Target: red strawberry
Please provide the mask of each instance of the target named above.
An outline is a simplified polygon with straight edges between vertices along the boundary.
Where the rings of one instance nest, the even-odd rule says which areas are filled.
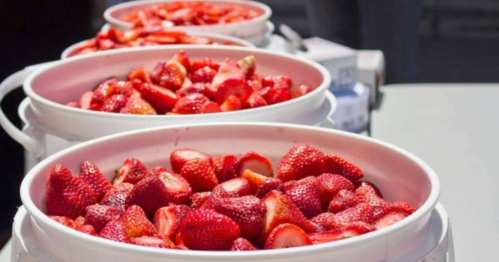
[[[212,82],[212,86],[214,90],[218,90],[218,89],[222,83],[230,79],[237,80],[245,80],[245,75],[243,71],[236,62],[228,58],[221,62],[216,74]]]
[[[416,211],[416,209],[410,204],[402,201],[398,201],[391,203],[389,203],[379,198],[373,198],[367,203],[373,203],[378,205],[375,205],[375,215],[374,219],[377,220],[383,216],[384,216],[390,213],[399,213],[408,216]]]
[[[182,168],[180,174],[183,177],[188,181],[192,188],[194,192],[200,192],[212,190],[218,183],[217,178],[215,172],[213,168],[207,160],[198,158],[195,158],[185,163],[185,164]]]
[[[127,114],[149,115],[155,115],[156,113],[155,109],[151,106],[148,102],[141,98],[140,94],[136,93],[137,94],[132,94],[129,98],[125,106],[120,111],[120,113]]]
[[[176,91],[176,95],[179,97],[183,97],[188,95],[190,94],[197,93],[202,94],[208,96],[208,89],[210,85],[210,83],[192,83],[189,85],[185,85],[180,89]],[[186,80],[184,83],[187,82],[187,77]]]
[[[315,177],[308,177],[298,181],[294,186],[289,189],[286,189],[286,196],[293,201],[296,205],[307,218],[311,218],[316,216],[320,214],[322,210],[321,198],[319,188],[317,185],[318,184]]]
[[[305,95],[311,92],[312,90],[312,88],[307,85],[300,85],[292,90],[291,94],[291,98],[297,98]]]
[[[159,238],[150,236],[142,236],[140,237],[134,238],[132,241],[133,244],[141,246],[152,247],[157,248],[170,249],[174,247],[174,246],[173,242],[164,240],[164,239]]]
[[[119,94],[123,95],[128,98],[135,94],[139,96],[139,92],[135,89],[134,85],[139,86],[143,83],[140,80],[136,79],[135,80],[129,81],[119,81],[117,82],[116,87],[114,91],[114,94]]]
[[[126,209],[125,203],[127,197],[132,190],[134,186],[132,184],[128,183],[121,183],[112,187],[103,197],[100,202],[101,205],[112,206],[110,207],[115,207],[123,211]]]
[[[199,193],[194,193],[191,197],[191,208],[194,209],[198,209],[203,206],[206,201],[208,200],[211,195],[211,192],[197,192]]]
[[[242,107],[242,103],[240,99],[237,96],[231,95],[232,96],[228,96],[222,104],[221,106],[221,110],[224,112],[236,111],[241,109]]]
[[[197,114],[202,113],[203,105],[208,102],[210,101],[205,95],[197,93],[194,93],[180,98],[173,108],[171,112],[178,114]]]
[[[310,234],[309,236],[311,240],[314,244],[318,244],[323,243],[340,240],[364,234],[375,230],[372,225],[360,222],[350,224],[343,229],[335,230],[327,232]]]
[[[234,240],[240,237],[240,229],[236,222],[226,216],[209,209],[200,209],[202,210],[197,210],[190,213],[182,220],[180,227],[180,232],[182,240],[186,247],[197,250],[229,250]]]
[[[400,201],[396,201],[392,203],[391,203],[389,208],[387,209],[391,212],[399,212],[409,215],[415,212],[416,210],[416,208],[410,204],[406,202]]]
[[[98,85],[93,92],[92,101],[91,103],[95,103],[101,105],[114,93],[114,90],[118,81],[115,77],[105,81]]]
[[[122,167],[118,171],[118,172],[112,184],[116,185],[122,183],[128,183],[135,184],[145,178],[148,173],[147,169],[143,163],[137,159],[133,158],[129,158],[124,161]]]
[[[158,63],[150,74],[150,77],[153,82],[159,86],[167,88],[171,90],[177,90],[181,88],[187,74],[186,68],[179,62],[174,60],[171,60],[167,62],[163,61]]]
[[[287,86],[284,82],[280,81],[275,83],[269,91],[267,98],[267,102],[270,104],[275,104],[287,101],[291,99],[290,87]]]
[[[224,182],[235,177],[234,165],[236,158],[234,155],[223,155],[221,156],[216,156],[212,158],[212,165],[214,169],[217,176],[218,181],[220,182]]]
[[[101,231],[99,235],[100,237],[114,241],[118,242],[127,243],[131,243],[132,241],[122,220],[121,219],[117,219],[108,223]]]
[[[236,175],[241,175],[244,170],[248,169],[264,176],[271,177],[273,176],[273,168],[271,162],[266,158],[253,151],[251,151],[237,156],[236,163],[235,161],[234,167]]]
[[[144,68],[140,67],[133,70],[133,71],[129,73],[128,78],[129,81],[138,80],[143,83],[152,83],[152,82],[148,74],[145,70]]]
[[[133,206],[128,207],[119,220],[122,220],[124,225],[127,230],[128,235],[133,238],[144,236],[151,236],[156,233],[156,229],[152,223],[148,219],[145,212],[141,207],[136,205],[131,205]]]
[[[205,103],[204,103],[201,108],[201,112],[202,114],[213,113],[217,113],[222,112],[220,106],[216,103],[212,101],[210,101]]]
[[[103,104],[100,110],[104,112],[111,112],[116,113],[120,112],[121,109],[125,107],[128,101],[128,97],[124,95],[120,94],[115,94],[111,96],[103,103]]]
[[[193,61],[191,64],[191,71],[194,72],[199,69],[207,66],[215,70],[216,71],[218,71],[219,67],[219,64],[213,62],[210,58],[207,57],[202,60]]]
[[[245,103],[244,108],[248,108],[248,109],[252,108],[256,108],[266,106],[268,105],[267,101],[261,96],[258,93],[254,92],[253,92]]]
[[[74,228],[74,221],[71,219],[67,217],[63,216],[49,216],[49,218],[50,218],[56,222],[70,228]]]
[[[324,159],[326,168],[326,172],[341,175],[353,181],[359,180],[359,179],[363,178],[363,173],[361,169],[344,159],[339,156],[330,154],[326,155]]]
[[[234,241],[230,250],[233,251],[245,251],[258,250],[253,244],[246,239],[244,238],[239,238]]]
[[[158,86],[150,83],[144,83],[137,88],[140,93],[142,98],[148,102],[156,111],[159,114],[163,114],[171,110],[176,104],[179,100],[176,94],[167,88]]]
[[[338,222],[343,224],[344,225],[351,224],[349,223],[356,222],[362,222],[366,223],[371,224],[375,221],[373,221],[374,215],[374,209],[370,204],[366,203],[362,203],[347,209],[336,214],[335,216]]]
[[[310,221],[315,224],[318,225],[321,230],[322,231],[326,231],[335,230],[343,228],[343,225],[337,220],[335,214],[325,212],[311,219]]]
[[[168,194],[168,198],[170,202],[177,204],[181,204],[187,202],[192,194],[192,190],[188,182],[183,177],[178,174],[174,173],[163,167],[157,166],[150,170],[150,174],[159,178],[164,184],[167,190]]]
[[[207,154],[203,152],[192,149],[184,148],[182,149],[177,149],[171,152],[170,157],[170,162],[172,169],[175,173],[180,173],[182,168],[186,162],[196,158],[203,159],[207,161],[211,162],[211,157]]]
[[[361,181],[363,182],[358,183],[357,187],[355,191],[356,196],[359,198],[359,202],[365,202],[369,200],[370,198],[375,197],[382,198],[381,192],[380,191],[373,183],[365,181]]]
[[[253,55],[249,55],[238,61],[238,64],[241,69],[246,77],[249,77],[254,74],[256,67],[255,57]]]
[[[279,75],[281,76],[267,76],[263,78],[262,79],[261,81],[263,86],[266,87],[273,87],[276,83],[280,82],[284,83],[284,86],[291,89],[292,83],[291,79],[287,76]]]
[[[312,242],[305,232],[300,228],[292,224],[285,223],[278,226],[271,231],[266,241],[265,245],[265,249],[273,249],[288,248],[302,246],[312,245]]]
[[[389,226],[407,217],[407,215],[403,213],[395,212],[391,212],[384,215],[377,219],[374,223],[374,227],[377,229],[381,229]]]
[[[47,197],[46,201],[47,215],[52,216],[65,216],[69,218],[74,219],[79,216],[84,215],[86,206],[91,205],[97,202],[97,197],[93,189],[82,180],[81,178],[73,176],[72,172],[62,165],[60,164],[56,164],[51,171],[47,187]]]
[[[119,218],[123,212],[122,210],[116,207],[97,204],[86,207],[86,213],[85,218],[86,224],[93,226],[96,231],[100,232],[105,225],[111,221]]]
[[[166,45],[175,44],[177,41],[177,39],[173,37],[165,35],[155,34],[151,34],[147,36],[146,35],[145,39],[148,42],[157,44],[162,45]]]
[[[252,190],[251,186],[248,181],[244,178],[236,178],[229,180],[218,185],[216,186],[218,187],[222,187],[230,194],[235,197],[240,197],[252,194]]]
[[[264,198],[267,194],[273,190],[277,190],[283,192],[284,192],[284,187],[282,182],[279,178],[269,177],[265,179],[265,181],[260,186],[257,191],[256,190],[255,196],[259,198]]]
[[[317,177],[317,183],[319,190],[323,206],[327,207],[327,206],[331,201],[338,193],[341,190],[346,190],[353,191],[355,188],[353,183],[349,180],[342,176],[328,173],[325,173]]]
[[[252,190],[252,192],[257,192],[262,185],[264,184],[267,179],[267,177],[259,174],[248,169],[242,172],[241,177],[247,179],[251,186]]]
[[[259,237],[263,229],[264,224],[263,224],[266,212],[266,208],[264,204],[259,201],[261,200],[254,196],[242,196],[244,197],[228,198],[217,198],[213,200],[214,206],[214,210],[219,213],[227,216],[236,222],[240,226],[241,237],[249,239],[255,239]]]
[[[230,96],[235,96],[241,100],[239,101],[246,101],[250,96],[253,91],[251,87],[245,79],[239,79],[231,78],[223,81],[218,87],[216,94],[215,101],[220,104],[224,103],[226,99]],[[216,77],[214,78],[211,88],[215,88],[214,84]]]
[[[79,177],[88,185],[93,189],[96,195],[98,200],[102,199],[103,196],[111,189],[112,185],[101,172],[96,165],[88,161],[85,161],[80,168],[80,172]]]
[[[154,219],[154,225],[157,230],[157,234],[163,237],[166,237],[170,239],[174,239],[178,234],[179,228],[180,223],[187,214],[193,210],[189,207],[184,205],[180,205],[174,206],[163,207],[159,209],[155,212]]]
[[[80,216],[74,222],[74,229],[83,233],[96,236],[97,235],[96,231],[93,226],[86,223],[86,219],[84,217]]]
[[[323,173],[325,169],[324,162],[324,156],[321,151],[308,145],[304,144],[299,144],[290,149],[283,157],[277,169],[277,177],[286,182],[290,180],[297,180],[303,178],[307,176],[317,176]]]
[[[168,194],[167,189],[162,181],[156,177],[150,176],[136,184],[128,196],[126,200],[126,206],[129,207],[133,205],[137,205],[141,207],[149,217],[152,217],[155,211],[159,208],[168,205]]]
[[[211,83],[217,72],[211,68],[207,66],[202,68],[201,68],[193,72],[191,76],[191,79],[193,83]]]
[[[88,91],[86,92],[85,92],[80,96],[79,105],[80,108],[90,110],[100,110],[100,108],[101,104],[95,103],[93,103],[93,93],[92,91]]]
[[[188,71],[186,72],[190,72],[190,63],[188,55],[186,54],[184,50],[182,50],[176,54],[172,59],[173,60],[178,62]]]
[[[69,102],[65,105],[69,107],[80,108],[80,106],[79,102],[71,101],[73,102]]]
[[[177,247],[180,246],[181,246],[183,250],[189,250],[185,245],[182,239],[182,237],[180,233],[175,237],[174,242]],[[185,248],[185,249],[183,248],[184,246]]]
[[[339,191],[337,195],[332,199],[328,206],[328,211],[332,213],[337,213],[344,210],[354,206],[358,204],[359,203],[356,196],[352,191],[346,190],[345,191],[344,189]]]
[[[204,45],[211,45],[213,42],[210,38],[197,36],[195,37],[187,35],[184,35],[179,37],[179,40],[181,44],[185,44]]]

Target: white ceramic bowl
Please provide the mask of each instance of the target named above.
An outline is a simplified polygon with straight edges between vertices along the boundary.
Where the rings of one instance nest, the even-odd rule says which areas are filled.
[[[252,48],[256,46],[248,41],[233,37],[223,35],[208,33],[192,33],[188,35],[205,37],[209,38],[213,41],[213,45],[224,45],[224,43],[230,42],[232,47],[233,46],[249,47]],[[74,44],[65,49],[61,55],[61,59],[65,59],[68,58],[76,52],[80,46],[84,45],[84,44],[91,39],[88,39]],[[148,46],[144,46],[143,48],[148,48]],[[105,50],[97,52],[105,52]]]
[[[395,146],[366,137],[340,131],[295,125],[255,123],[240,123],[236,124],[218,124],[169,127],[135,131],[105,137],[86,142],[52,155],[33,168],[24,179],[21,188],[21,199],[31,218],[35,234],[45,249],[66,261],[149,261],[175,262],[180,261],[214,261],[263,262],[278,261],[282,262],[327,261],[357,262],[362,261],[408,261],[407,257],[414,253],[416,248],[425,243],[430,235],[429,217],[438,200],[440,187],[438,179],[433,170],[417,157]],[[409,202],[419,208],[416,212],[404,220],[386,228],[360,236],[344,240],[317,245],[287,249],[246,252],[216,252],[155,249],[114,242],[87,235],[65,227],[53,221],[44,214],[46,187],[51,167],[60,162],[72,170],[77,170],[83,160],[94,161],[109,179],[113,176],[113,170],[120,165],[125,158],[134,157],[143,161],[149,168],[158,164],[166,165],[169,153],[176,148],[194,148],[212,154],[240,153],[252,150],[267,156],[276,166],[283,154],[297,143],[306,143],[316,147],[324,152],[339,154],[361,167],[366,175],[366,179],[375,183],[380,189],[388,200],[401,200]]]
[[[255,38],[256,36],[263,35],[268,31],[267,22],[270,18],[272,11],[268,6],[258,2],[252,1],[230,0],[149,0],[144,1],[133,1],[120,4],[108,8],[104,13],[104,17],[111,25],[116,27],[119,29],[127,29],[132,27],[132,23],[121,20],[123,17],[132,12],[154,4],[161,4],[171,2],[208,2],[217,5],[228,5],[242,8],[248,10],[252,10],[258,12],[260,15],[254,19],[232,23],[216,25],[192,26],[177,26],[172,27],[183,31],[198,32],[208,32],[232,36],[243,39]]]

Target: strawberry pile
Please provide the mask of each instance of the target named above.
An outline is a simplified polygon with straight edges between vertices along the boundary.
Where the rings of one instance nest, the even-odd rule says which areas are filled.
[[[184,114],[199,114],[225,112],[255,108],[283,102],[305,95],[313,89],[306,85],[294,86],[290,78],[284,75],[259,77],[255,72],[256,65],[254,56],[248,56],[236,62],[228,58],[219,63],[214,62],[208,58],[191,62],[185,51],[181,51],[168,61],[160,61],[150,73],[143,68],[136,68],[129,73],[126,81],[121,81],[116,78],[109,79],[101,83],[92,91],[83,92],[78,102],[68,102],[68,106],[91,110],[115,113],[152,115],[159,114],[179,115]]]
[[[134,27],[151,27],[160,26],[164,27],[181,26],[195,26],[221,24],[225,24],[254,19],[260,15],[256,12],[251,10],[247,10],[231,5],[218,5],[206,2],[173,2],[170,3],[151,5],[137,11],[135,11],[126,16],[123,20],[134,24]]]
[[[170,155],[171,169],[160,166],[149,169],[137,159],[126,159],[111,182],[107,180],[98,167],[87,161],[83,163],[77,177],[60,163],[52,168],[47,186],[46,212],[54,221],[84,233],[119,242],[151,247],[188,250],[225,250],[240,251],[296,247],[335,241],[360,235],[392,225],[415,212],[415,208],[408,203],[400,201],[392,202],[383,199],[381,193],[374,184],[363,180],[363,171],[338,155],[325,154],[310,145],[300,144],[290,149],[282,158],[275,172],[271,162],[265,157],[255,152],[250,152],[234,155],[221,155],[213,156],[191,149],[176,149]]]

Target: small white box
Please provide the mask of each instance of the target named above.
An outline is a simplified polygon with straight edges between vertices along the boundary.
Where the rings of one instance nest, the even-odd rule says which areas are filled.
[[[384,84],[385,76],[385,60],[382,51],[376,50],[357,50],[357,57],[358,81],[362,83],[369,87],[370,91],[370,105],[374,105],[378,102],[379,88],[381,86]]]

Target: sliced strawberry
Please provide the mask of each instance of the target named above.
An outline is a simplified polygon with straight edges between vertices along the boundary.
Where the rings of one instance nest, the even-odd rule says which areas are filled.
[[[199,69],[203,68],[207,66],[215,70],[216,71],[218,71],[219,67],[219,65],[218,64],[213,62],[210,58],[206,57],[202,60],[193,61],[191,64],[191,72],[194,72]]]
[[[95,229],[92,225],[87,224],[86,220],[84,217],[80,216],[74,222],[74,229],[80,232],[91,235],[96,236],[97,236],[97,233]]]
[[[293,201],[296,205],[307,218],[311,218],[316,216],[320,214],[322,210],[322,206],[319,188],[317,184],[316,178],[311,176],[298,181],[294,186],[286,190],[286,196]]]
[[[170,249],[174,247],[174,246],[173,242],[169,241],[169,242],[164,239],[159,238],[150,236],[140,236],[142,237],[134,238],[132,241],[133,244],[141,246],[152,247],[157,248]]]
[[[317,177],[317,183],[319,190],[323,206],[326,208],[333,198],[337,195],[340,190],[348,190],[353,192],[355,188],[353,183],[349,180],[342,176],[329,173],[325,173]]]
[[[149,76],[149,75],[143,67],[140,67],[133,70],[133,71],[129,73],[128,78],[129,82],[130,81],[138,80],[143,83],[148,83],[152,84],[152,82]]]
[[[180,175],[188,181],[192,188],[194,192],[198,192],[209,191],[213,189],[218,183],[216,175],[214,170],[210,163],[206,159],[195,158],[185,163],[181,170]]]
[[[171,112],[178,114],[198,114],[202,112],[203,106],[205,104],[211,101],[203,94],[195,93],[193,93],[180,98],[173,108]]]
[[[56,222],[70,228],[73,228],[74,230],[74,221],[71,219],[67,217],[63,216],[49,216],[49,218],[50,218]]]
[[[240,178],[234,178],[220,184],[216,187],[222,187],[230,194],[235,197],[240,197],[252,194],[252,189],[250,184],[247,179],[238,177]]]
[[[212,193],[208,191],[206,192],[202,192],[194,193],[191,197],[191,205],[190,205],[192,209],[198,209],[203,206],[206,201],[210,198],[211,194]]]
[[[177,43],[177,39],[173,37],[165,35],[154,34],[150,34],[144,38],[146,41],[162,45],[168,45]]]
[[[314,223],[319,226],[321,232],[324,231],[337,230],[343,228],[344,226],[339,222],[334,214],[325,212],[315,217],[310,220],[313,224]]]
[[[224,215],[208,209],[200,209],[202,210],[197,210],[190,213],[182,220],[180,227],[180,233],[182,237],[182,240],[187,248],[199,250],[229,250],[234,240],[240,237],[240,229],[236,222]]]
[[[232,96],[228,96],[222,104],[221,106],[221,110],[224,112],[236,111],[241,109],[242,107],[242,103],[240,99],[236,96],[230,95]]]
[[[139,86],[143,83],[137,79],[130,81],[118,81],[114,90],[114,94],[120,94],[125,96],[128,98],[135,94],[137,95],[141,94],[134,88],[134,84],[135,85]]]
[[[252,88],[248,84],[246,80],[237,78],[230,78],[225,80],[218,86],[215,99],[217,103],[221,104],[230,96],[234,96],[238,97],[242,101],[246,101],[250,96],[253,91]],[[212,83],[212,88],[215,88],[214,83],[217,77],[215,77]]]
[[[172,59],[173,60],[179,62],[185,68],[187,72],[190,72],[190,67],[191,67],[189,58],[185,51],[183,50],[182,50],[176,54]]]
[[[86,207],[86,211],[85,218],[86,224],[93,226],[96,232],[100,232],[105,225],[111,221],[119,218],[123,212],[121,209],[116,207],[97,204]]]
[[[254,74],[256,67],[255,57],[253,55],[249,55],[238,61],[238,64],[241,69],[246,77],[249,77]]]
[[[168,193],[166,188],[164,184],[161,180],[154,176],[149,176],[136,184],[128,196],[126,200],[126,206],[129,207],[133,205],[137,205],[141,207],[149,217],[153,216],[155,211],[159,208],[168,205]]]
[[[117,175],[114,179],[113,184],[116,185],[122,183],[128,183],[135,184],[146,177],[148,174],[147,168],[145,166],[140,160],[133,158],[127,158],[124,162],[121,168],[117,171]]]
[[[252,190],[252,192],[257,192],[262,185],[264,184],[267,179],[267,177],[259,174],[248,169],[242,172],[241,177],[247,179],[251,186]]]
[[[132,190],[133,189],[133,185],[129,183],[119,183],[121,184],[114,185],[103,197],[99,203],[99,204],[108,206],[115,207],[123,211],[126,209],[125,203],[127,197]]]
[[[135,29],[130,29],[123,32],[123,40],[124,42],[128,42],[133,41],[142,36],[145,34],[145,29],[143,28],[133,28]]]
[[[233,243],[230,250],[233,251],[245,251],[258,250],[253,244],[246,239],[244,238],[237,238]]]
[[[267,95],[267,102],[270,104],[274,104],[281,103],[287,101],[291,99],[291,95],[289,87],[287,87],[285,83],[281,81],[280,82],[276,82],[272,88],[269,91]]]
[[[105,81],[98,85],[94,90],[91,103],[96,103],[100,105],[102,105],[106,99],[110,97],[114,92],[116,85],[118,81],[115,77]],[[79,102],[82,106],[84,103]]]
[[[80,108],[80,106],[79,102],[71,101],[73,102],[69,102],[65,105],[67,106],[76,108]]]
[[[307,85],[301,85],[295,88],[291,91],[291,98],[297,98],[305,95],[311,92],[312,90],[312,88]]]
[[[158,166],[150,169],[150,174],[159,178],[164,184],[166,188],[168,193],[168,197],[169,201],[175,204],[182,204],[188,201],[192,194],[192,190],[188,182],[181,176],[163,167]]]
[[[362,222],[358,222],[350,225],[343,229],[320,233],[315,233],[308,235],[313,243],[314,244],[318,244],[335,241],[352,237],[364,234],[370,232],[374,230],[373,226]]]
[[[352,191],[343,189],[339,191],[336,195],[331,201],[328,206],[328,211],[332,213],[337,213],[354,206],[358,204],[359,202],[356,196]]]
[[[277,178],[271,177],[269,177],[265,179],[265,181],[259,187],[255,194],[256,197],[260,198],[264,198],[267,194],[273,190],[277,190],[281,192],[284,192],[284,186],[281,180]]]
[[[197,36],[195,37],[187,35],[186,35],[178,37],[181,44],[186,44],[205,45],[211,45],[213,42],[210,38]]]
[[[266,106],[268,105],[267,101],[261,96],[258,93],[254,92],[253,92],[246,102],[245,101],[244,107],[249,109],[252,108],[256,108]]]
[[[117,219],[108,223],[101,231],[99,235],[100,237],[114,241],[119,242],[126,243],[130,243],[133,241],[132,240],[128,234],[127,228],[125,226],[122,220],[121,219]]]
[[[378,228],[378,230],[389,226],[396,223],[397,222],[402,220],[407,217],[407,215],[403,213],[393,212],[386,214],[375,221],[374,225],[377,230]]]
[[[154,219],[154,225],[157,230],[157,234],[163,237],[166,237],[170,239],[174,239],[178,234],[179,228],[180,223],[187,214],[193,210],[189,207],[184,205],[180,205],[174,206],[163,207],[159,209],[155,212]]]
[[[207,89],[210,84],[211,83],[191,83],[190,85],[186,85],[180,89],[176,91],[177,96],[181,98],[187,96],[187,95],[196,93],[206,95],[204,96],[208,96],[208,92]],[[187,77],[186,80],[185,82],[187,82]]]
[[[46,201],[47,215],[52,216],[65,216],[69,218],[74,219],[85,214],[85,207],[97,203],[97,197],[93,189],[82,180],[81,178],[73,176],[72,172],[62,165],[57,163],[52,169],[49,176],[49,180],[47,186],[47,196]]]
[[[183,148],[181,149],[177,149],[171,152],[170,157],[170,162],[172,169],[175,173],[180,173],[182,168],[186,162],[196,158],[203,159],[210,162],[211,164],[211,156],[203,152],[196,150],[187,148]]]
[[[110,96],[103,104],[100,110],[104,112],[110,112],[117,113],[121,111],[121,109],[125,107],[128,101],[128,97],[124,95],[120,94],[117,94]]]
[[[262,79],[261,81],[263,86],[266,87],[272,87],[276,84],[279,83],[283,83],[283,86],[288,89],[291,88],[292,84],[292,79],[287,76],[281,75],[279,76],[267,76],[263,78]]]
[[[171,110],[175,105],[179,99],[175,93],[170,90],[166,88],[147,83],[143,83],[138,89],[141,94],[142,98],[148,102],[155,109],[158,114],[163,114]]]
[[[355,193],[358,198],[359,198],[359,202],[366,202],[371,198],[375,197],[382,198],[382,195],[380,191],[373,183],[366,181],[362,181],[358,183],[357,184],[357,188],[355,189]]]
[[[303,246],[312,245],[312,242],[305,232],[300,228],[292,224],[285,223],[278,226],[271,231],[266,241],[265,245],[265,249],[276,249],[296,247]]]
[[[390,213],[399,213],[408,216],[415,212],[416,210],[412,205],[406,202],[401,201],[397,201],[392,203],[389,203],[385,201],[380,198],[372,197],[368,203],[373,204],[374,204],[375,210],[375,215],[374,220],[377,220],[383,216],[384,216]]]
[[[324,159],[326,168],[326,172],[341,175],[351,180],[352,181],[356,181],[363,178],[363,173],[361,169],[339,156],[330,154],[326,155]]]
[[[277,178],[281,179],[284,183],[290,180],[297,180],[303,178],[307,176],[316,176],[320,175],[324,172],[325,168],[324,163],[324,157],[323,153],[319,150],[309,145],[303,144],[299,144],[290,149],[283,157],[277,169]]]
[[[117,43],[123,43],[123,36],[121,32],[116,28],[115,27],[111,27],[106,33],[107,33],[107,38],[108,38],[114,42]]]
[[[366,223],[371,224],[373,223],[374,215],[374,209],[370,204],[366,203],[362,203],[347,209],[336,214],[335,216],[338,222],[343,224],[344,225],[351,224],[349,223],[356,222],[362,222]]]
[[[191,79],[193,83],[211,83],[213,79],[217,73],[218,72],[208,66],[206,66],[204,67],[199,69],[193,72],[191,76]]]
[[[140,94],[134,94],[129,97],[129,98],[125,106],[120,111],[120,113],[127,114],[149,115],[153,115],[157,114],[155,110],[148,102],[141,98]]]
[[[229,79],[234,79],[245,80],[245,75],[243,71],[236,62],[228,58],[225,59],[225,60],[220,63],[217,74],[213,80],[212,84],[216,90],[225,80]]]
[[[154,226],[148,219],[145,212],[140,206],[135,205],[131,205],[123,214],[119,220],[122,220],[124,225],[127,230],[128,235],[133,238],[144,236],[151,236],[157,232]]]
[[[212,101],[211,101],[204,103],[202,107],[201,108],[201,112],[202,114],[213,113],[217,113],[222,112],[220,106],[216,103]]]
[[[268,159],[261,155],[255,152],[251,151],[246,153],[238,155],[236,161],[234,165],[234,170],[235,168],[236,175],[241,175],[243,171],[248,169],[259,174],[269,177],[273,177],[273,170],[272,163]]]
[[[186,68],[179,62],[174,60],[169,60],[171,61],[165,62],[166,61],[159,62],[150,74],[150,77],[153,82],[159,86],[167,88],[171,90],[177,90],[181,88],[187,74]]]
[[[90,91],[86,91],[80,96],[79,105],[80,108],[90,110],[99,110],[101,104],[95,103],[93,103],[93,100],[94,92]]]
[[[106,178],[98,168],[96,165],[88,161],[85,161],[80,168],[80,172],[79,177],[88,185],[93,189],[96,195],[99,202],[105,194],[110,190],[112,186],[110,182]]]

